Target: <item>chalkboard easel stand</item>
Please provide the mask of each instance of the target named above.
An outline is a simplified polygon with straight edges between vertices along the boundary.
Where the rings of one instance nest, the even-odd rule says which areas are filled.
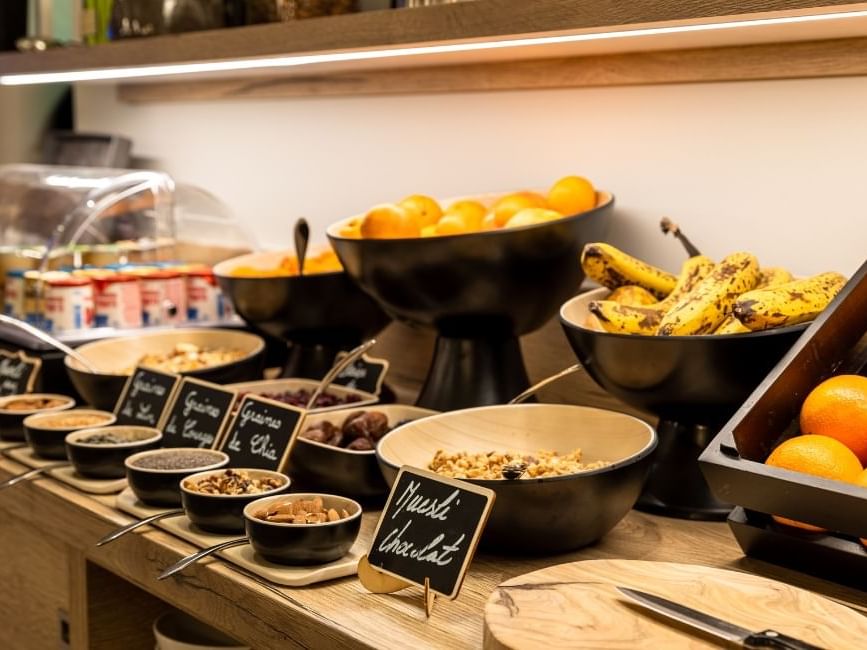
[[[393,593],[415,584],[383,572],[370,564],[365,553],[359,560],[357,573],[360,581],[365,588],[372,593],[381,594]],[[430,580],[427,576],[424,580],[424,607],[426,618],[430,618],[437,594],[430,589]]]

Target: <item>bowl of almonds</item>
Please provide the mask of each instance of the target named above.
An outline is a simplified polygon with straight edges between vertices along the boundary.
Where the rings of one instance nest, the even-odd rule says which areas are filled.
[[[245,526],[243,512],[247,505],[260,498],[286,492],[290,485],[290,477],[278,472],[259,469],[244,469],[226,468],[196,473],[181,480],[181,501],[187,517],[197,527],[207,532],[226,533],[238,533],[243,531]]]
[[[313,493],[292,493],[261,498],[247,505],[244,509],[247,536],[255,552],[265,560],[280,564],[299,565],[325,564],[339,559],[348,553],[360,531],[362,509],[359,503],[351,499],[334,495]]]

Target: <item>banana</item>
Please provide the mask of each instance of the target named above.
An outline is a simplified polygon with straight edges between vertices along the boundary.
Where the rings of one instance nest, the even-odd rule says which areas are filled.
[[[713,333],[731,313],[734,304],[740,295],[754,288],[759,280],[759,267],[757,258],[750,253],[740,252],[728,255],[716,265],[711,273],[702,280],[690,291],[682,296],[663,318],[658,329],[659,335],[688,335]]]
[[[609,300],[590,301],[588,308],[596,318],[600,326],[607,332],[650,335],[654,335],[661,320],[662,312],[652,306],[646,307],[626,305]]]
[[[771,287],[790,282],[794,280],[792,273],[786,269],[781,267],[764,267],[760,269],[760,279],[756,289]]]
[[[690,291],[714,269],[714,262],[709,258],[702,255],[689,257],[683,264],[675,286],[671,292],[664,300],[657,304],[664,312],[668,311],[682,296]]]
[[[839,273],[829,272],[803,279],[794,281],[771,287],[753,290],[743,294],[736,301],[733,312],[736,318],[753,332],[776,327],[792,325],[812,320],[822,312],[847,282],[846,278]]]
[[[613,301],[625,305],[642,306],[655,304],[658,301],[654,295],[642,287],[635,285],[624,285],[613,290],[605,300]]]
[[[713,333],[716,335],[724,335],[746,333],[753,331],[744,325],[732,315],[729,315],[723,322]]]
[[[660,298],[667,296],[674,288],[678,279],[673,275],[635,258],[606,243],[591,243],[584,246],[581,258],[582,267],[589,278],[611,289],[626,285],[638,285]]]

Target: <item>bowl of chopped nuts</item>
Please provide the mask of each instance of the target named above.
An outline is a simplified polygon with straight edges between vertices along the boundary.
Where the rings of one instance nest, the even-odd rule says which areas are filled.
[[[413,406],[391,404],[372,407],[365,409],[352,408],[310,415],[305,419],[305,429],[299,434],[290,454],[288,470],[298,488],[328,492],[361,500],[382,499],[389,491],[379,468],[374,450],[377,442],[392,429],[404,423],[437,414],[436,411]]]
[[[335,495],[314,493],[294,493],[261,498],[247,505],[244,510],[247,536],[255,552],[265,560],[281,564],[298,565],[324,564],[339,559],[348,553],[360,531],[362,509],[359,503],[351,499]]]
[[[181,505],[181,481],[190,475],[207,470],[217,470],[229,464],[229,457],[225,452],[194,447],[185,447],[156,449],[133,454],[125,459],[126,475],[129,486],[141,502],[148,505],[174,507]]]
[[[248,504],[263,497],[285,492],[290,488],[290,478],[284,474],[274,471],[258,469],[228,469],[210,470],[190,475],[181,481],[181,501],[187,517],[197,527],[208,532],[223,533],[236,533],[243,532],[245,527],[243,511]]]
[[[402,465],[431,470],[441,475],[488,487],[496,491],[496,499],[481,543],[497,551],[526,554],[553,554],[569,551],[591,544],[606,535],[635,505],[650,467],[651,457],[658,443],[655,429],[637,418],[616,412],[580,406],[548,404],[517,404],[482,407],[449,412],[408,423],[385,435],[377,444],[377,458],[387,483],[393,484]]]
[[[127,457],[139,452],[161,447],[163,435],[158,429],[143,426],[115,425],[83,429],[67,434],[65,438],[66,454],[77,473],[87,478],[102,479],[115,479],[125,477],[126,471],[124,463]]]

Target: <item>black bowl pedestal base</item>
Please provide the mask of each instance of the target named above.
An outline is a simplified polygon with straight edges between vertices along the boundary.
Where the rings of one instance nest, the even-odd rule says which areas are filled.
[[[297,342],[289,342],[288,357],[281,376],[285,378],[298,378],[321,379],[333,366],[337,354],[342,351],[348,351],[358,346],[361,340],[340,343],[332,342],[327,343]]]
[[[719,501],[712,494],[700,470],[698,457],[714,437],[720,427],[697,424],[679,423],[671,420],[661,419],[658,428],[659,443],[647,481],[636,505],[636,509],[655,514],[693,520],[725,521],[733,506]]]
[[[529,387],[529,380],[524,363],[518,337],[505,335],[470,338],[456,338],[439,335],[436,342],[433,358],[423,387],[417,400],[418,406],[440,411],[446,411],[479,406],[504,404]]]

